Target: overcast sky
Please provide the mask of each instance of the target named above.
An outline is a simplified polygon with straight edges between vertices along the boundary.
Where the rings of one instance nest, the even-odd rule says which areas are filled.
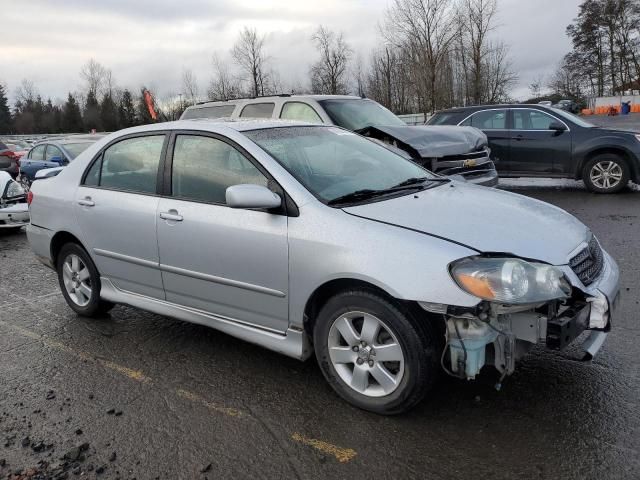
[[[316,57],[310,37],[320,23],[334,30],[341,30],[354,50],[366,59],[371,49],[379,43],[377,28],[391,0],[105,0],[0,0],[2,16],[2,34],[0,42],[0,81],[7,85],[11,98],[22,78],[32,79],[43,97],[64,98],[67,92],[80,89],[79,69],[91,57],[111,69],[118,85],[138,89],[144,83],[160,96],[180,91],[182,70],[192,69],[203,93],[211,75],[211,54],[217,51],[222,58],[226,57],[241,27],[245,25],[255,27],[267,36],[267,52],[285,84],[306,84],[309,65]],[[548,76],[570,47],[564,28],[576,15],[580,0],[498,0],[499,12],[495,34],[508,44],[513,65],[520,78],[517,86],[512,93],[515,98],[525,99],[529,92],[528,85],[539,76]]]

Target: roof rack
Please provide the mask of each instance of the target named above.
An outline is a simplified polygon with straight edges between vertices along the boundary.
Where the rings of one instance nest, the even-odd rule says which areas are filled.
[[[200,105],[208,103],[220,101],[225,102],[223,101],[242,100],[248,100],[261,98],[280,97],[291,97],[293,94],[283,93],[281,94],[265,95],[255,96],[241,97],[224,100],[209,100],[197,102],[195,105]]]

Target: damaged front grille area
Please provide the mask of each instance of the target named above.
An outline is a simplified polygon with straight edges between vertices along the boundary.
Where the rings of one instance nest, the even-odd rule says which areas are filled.
[[[587,247],[574,256],[570,261],[569,264],[571,268],[586,287],[595,281],[601,272],[604,264],[604,258],[603,251],[594,235],[592,236]]]

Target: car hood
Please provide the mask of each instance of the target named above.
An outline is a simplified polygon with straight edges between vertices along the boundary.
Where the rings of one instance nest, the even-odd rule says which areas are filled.
[[[363,128],[358,133],[375,138],[379,138],[386,135],[410,147],[422,158],[439,158],[447,156],[465,154],[481,150],[487,147],[488,143],[487,136],[480,130],[474,127],[448,126],[384,126],[377,125]]]
[[[563,265],[568,262],[570,253],[586,239],[588,234],[587,227],[570,214],[555,206],[517,194],[456,182],[450,182],[413,194],[368,204],[344,208],[344,212],[364,218],[424,233],[458,243],[484,253],[500,253],[544,262],[555,265]]]

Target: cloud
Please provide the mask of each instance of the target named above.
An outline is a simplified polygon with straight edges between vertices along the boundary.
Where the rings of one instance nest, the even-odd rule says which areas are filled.
[[[342,31],[354,50],[366,59],[372,49],[379,45],[377,30],[390,0],[289,0],[183,0],[179,2],[160,0],[103,0],[99,1],[67,0],[54,2],[42,0],[3,0],[3,36],[0,48],[0,79],[8,85],[10,94],[14,93],[22,78],[32,79],[44,97],[65,98],[67,92],[77,90],[81,85],[79,70],[90,57],[112,70],[117,84],[133,89],[152,84],[160,95],[181,90],[181,73],[186,67],[194,71],[203,93],[211,75],[211,56],[215,51],[224,58],[233,44],[240,29],[245,25],[254,27],[267,36],[266,48],[273,67],[286,85],[306,84],[310,64],[317,58],[310,37],[319,24]],[[526,94],[528,84],[539,75],[549,73],[568,50],[569,44],[564,33],[565,28],[577,12],[578,0],[499,0],[498,26],[493,34],[509,44],[513,63],[520,75],[520,83],[516,91]]]

